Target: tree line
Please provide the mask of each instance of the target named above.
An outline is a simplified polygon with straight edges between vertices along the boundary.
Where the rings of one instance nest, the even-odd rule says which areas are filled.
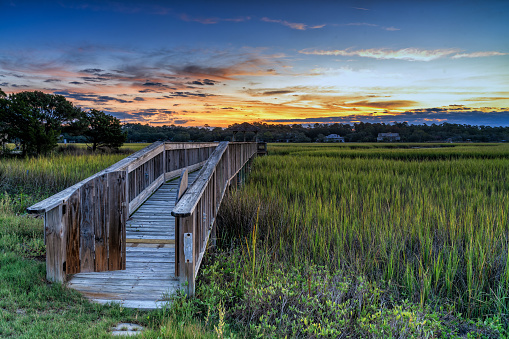
[[[399,133],[402,142],[443,142],[447,141],[458,142],[499,142],[509,140],[509,127],[497,127],[454,124],[447,123],[426,125],[411,125],[405,122],[388,124],[382,123],[360,123],[351,124],[318,124],[308,125],[294,124],[290,125],[257,123],[252,124],[260,129],[256,136],[254,132],[245,132],[245,141],[252,141],[258,136],[258,140],[268,142],[325,142],[327,135],[336,134],[344,137],[346,142],[376,142],[379,133]],[[193,127],[188,127],[172,125],[158,126],[152,126],[145,124],[129,123],[122,126],[127,133],[127,142],[154,142],[160,140],[181,141],[198,141],[202,142],[221,141],[231,141],[233,135],[231,128],[236,126],[232,124],[229,128]],[[237,141],[244,140],[244,133],[237,133]]]
[[[72,137],[81,137],[86,143],[90,144],[90,148],[94,151],[101,148],[107,148],[118,149],[125,142],[127,135],[123,130],[119,119],[98,110],[92,109],[87,111],[75,106],[63,96],[48,94],[38,91],[27,91],[6,95],[0,88],[0,142],[13,142],[18,143],[23,155],[33,155],[46,154],[56,148],[63,135],[68,135]]]
[[[70,141],[87,143],[93,151],[105,148],[118,149],[125,142],[154,142],[160,140],[179,142],[196,141],[200,142],[231,141],[233,135],[232,128],[239,126],[235,124],[226,128],[214,127],[189,127],[173,125],[151,126],[147,124],[133,123],[121,124],[120,120],[99,110],[92,109],[87,111],[75,106],[60,95],[46,94],[39,91],[27,91],[6,95],[0,88],[0,144],[4,142],[16,142],[20,147],[23,155],[47,154],[55,148],[58,142],[64,138]],[[294,124],[288,125],[259,123],[252,123],[258,130],[257,134],[253,132],[237,133],[237,141],[252,141],[256,139],[267,142],[325,142],[328,135],[337,134],[344,138],[346,142],[375,142],[379,133],[399,133],[401,142],[442,142],[446,141],[461,142],[503,142],[509,140],[509,127],[477,126],[445,123],[426,125],[411,125],[405,122],[388,124],[384,123],[326,124],[317,124],[309,125]]]

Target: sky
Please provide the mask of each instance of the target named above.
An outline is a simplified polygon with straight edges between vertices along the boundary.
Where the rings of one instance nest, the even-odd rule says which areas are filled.
[[[61,95],[84,109],[98,109],[115,116],[125,123],[160,125],[211,126],[225,127],[234,123],[251,122],[294,124],[378,122],[388,123],[406,121],[411,124],[454,123],[476,125],[509,126],[509,1],[437,1],[374,1],[370,0],[256,1],[134,1],[30,1],[0,0],[0,87],[6,94],[35,90]]]

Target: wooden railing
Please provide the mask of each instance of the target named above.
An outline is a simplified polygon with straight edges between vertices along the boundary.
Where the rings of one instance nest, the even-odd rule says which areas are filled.
[[[246,165],[257,153],[257,143],[235,143],[221,142],[204,165],[197,179],[181,198],[171,213],[176,219],[176,243],[175,274],[187,288],[188,295],[194,295],[195,289],[195,279],[206,250],[207,242],[215,230],[214,226],[216,217],[223,197],[229,185],[238,183],[238,174],[242,174]]]
[[[44,214],[46,253],[47,279],[51,281],[64,282],[67,274],[125,269],[126,227],[126,219],[165,181],[180,176],[183,168],[192,171],[202,166],[219,143],[179,143],[157,142],[78,183],[28,208],[29,213]]]

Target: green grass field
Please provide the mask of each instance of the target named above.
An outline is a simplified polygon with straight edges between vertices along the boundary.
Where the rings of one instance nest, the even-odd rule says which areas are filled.
[[[280,144],[269,147],[270,156],[257,159],[246,186],[232,195],[223,206],[220,221],[223,247],[228,248],[232,242],[242,247],[252,280],[271,276],[274,264],[291,268],[317,265],[325,267],[328,272],[339,272],[346,277],[361,277],[371,283],[384,286],[396,303],[406,301],[435,310],[448,307],[470,319],[500,317],[507,323],[509,311],[509,221],[509,148],[507,144],[423,145],[409,144],[307,144]]]
[[[151,312],[141,312],[113,306],[92,305],[73,291],[45,281],[43,226],[42,220],[21,214],[27,206],[95,173],[121,159],[123,154],[82,155],[74,156],[63,154],[37,159],[0,160],[1,188],[0,207],[0,337],[109,337],[108,328],[119,322],[131,321],[149,327],[143,338],[283,338],[334,337],[390,338],[492,338],[507,337],[509,285],[509,182],[509,144],[270,144],[268,156],[255,159],[245,187],[230,193],[223,203],[218,220],[218,247],[209,251],[200,271],[195,298],[173,297],[173,307]]]

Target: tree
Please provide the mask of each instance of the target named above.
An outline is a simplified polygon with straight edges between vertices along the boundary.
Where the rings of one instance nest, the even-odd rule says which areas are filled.
[[[92,144],[92,149],[94,152],[98,149],[106,147],[108,148],[117,149],[121,147],[126,140],[127,136],[127,133],[123,132],[121,127],[120,120],[110,115],[98,110],[93,109],[88,112],[83,112],[81,117],[78,123],[81,127],[80,134],[86,138],[87,142]]]
[[[29,92],[29,91],[7,95],[0,95],[0,133],[7,134],[9,139],[16,139],[20,141],[24,155],[31,154],[46,154],[57,146],[58,139],[62,131],[79,117],[82,110],[76,107],[63,96],[48,94],[38,91]]]

